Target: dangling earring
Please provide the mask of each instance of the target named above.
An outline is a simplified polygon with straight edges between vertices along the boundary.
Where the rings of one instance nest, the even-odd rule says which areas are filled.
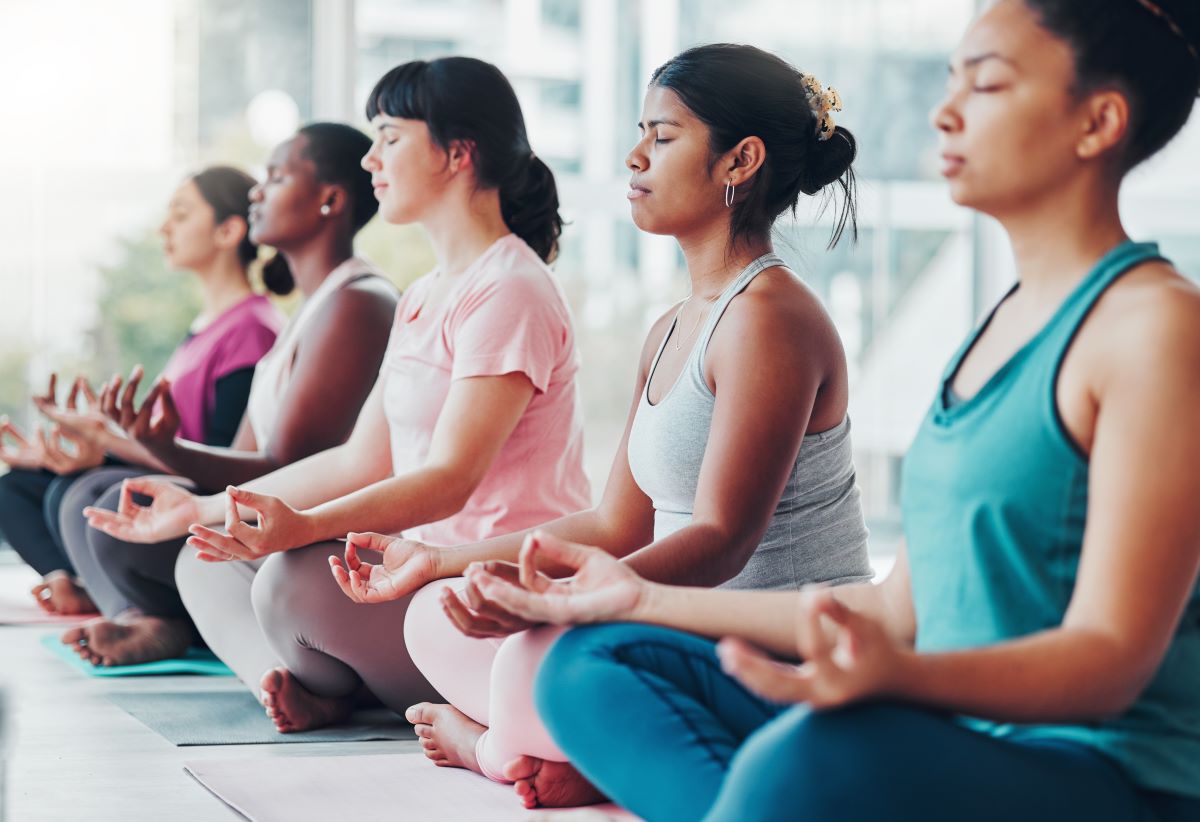
[[[331,208],[329,204],[323,204],[320,208],[320,212],[322,216],[329,216],[331,213]]]
[[[732,179],[730,178],[727,183],[724,200],[727,208],[732,206],[737,187],[732,184]]]

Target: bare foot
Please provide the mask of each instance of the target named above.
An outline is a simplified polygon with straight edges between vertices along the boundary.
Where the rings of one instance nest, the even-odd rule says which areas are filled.
[[[283,666],[267,671],[260,682],[260,701],[279,732],[286,733],[301,732],[339,723],[348,718],[352,711],[354,702],[353,697],[326,697],[315,694],[308,690]]]
[[[558,762],[527,756],[522,756],[506,764],[504,771],[505,778],[513,780],[515,790],[526,808],[545,807],[572,807],[603,802],[608,799],[599,791],[568,762]]]
[[[32,588],[31,592],[40,607],[46,612],[65,615],[88,614],[96,613],[97,609],[86,590],[64,571],[54,571],[49,574],[37,585]]]
[[[439,766],[465,768],[478,773],[482,773],[476,757],[476,743],[486,728],[468,717],[451,705],[427,703],[423,702],[408,708],[405,713],[406,719],[413,724],[427,757]]]
[[[189,624],[183,620],[167,619],[137,614],[115,620],[100,617],[65,632],[60,639],[64,644],[71,645],[82,658],[98,666],[108,667],[137,664],[173,658],[183,655],[191,644],[192,630]]]

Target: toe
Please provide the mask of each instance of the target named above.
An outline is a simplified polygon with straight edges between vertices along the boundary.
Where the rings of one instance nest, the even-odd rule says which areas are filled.
[[[408,707],[405,712],[405,719],[414,725],[424,724],[425,725],[432,725],[434,720],[435,710],[435,706],[430,703],[424,702]]]
[[[423,724],[414,725],[414,731],[419,738],[432,738],[433,734],[433,729],[431,725]]]
[[[280,668],[274,668],[265,673],[260,683],[260,687],[265,691],[272,693],[278,692],[283,687],[284,673]]]
[[[542,760],[534,757],[523,755],[506,763],[502,769],[504,777],[515,782],[522,780],[531,780],[541,768]]]

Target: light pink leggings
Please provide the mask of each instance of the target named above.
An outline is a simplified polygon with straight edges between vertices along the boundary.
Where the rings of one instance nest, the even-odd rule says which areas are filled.
[[[411,659],[427,680],[447,701],[470,718],[488,728],[476,745],[477,760],[484,774],[497,782],[508,782],[501,773],[505,764],[525,754],[549,761],[568,761],[543,727],[533,703],[533,684],[539,665],[553,641],[565,630],[557,627],[538,628],[503,639],[472,639],[461,634],[445,615],[438,600],[439,592],[448,585],[458,592],[466,585],[465,579],[439,580],[418,591],[411,601],[404,622],[404,637]]]

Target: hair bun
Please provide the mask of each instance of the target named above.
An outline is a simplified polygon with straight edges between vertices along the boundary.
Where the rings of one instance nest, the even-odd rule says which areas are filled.
[[[295,280],[287,261],[282,254],[276,252],[274,256],[264,262],[262,266],[261,274],[264,287],[270,292],[279,296],[284,296],[292,292],[295,286]]]
[[[809,150],[810,161],[803,166],[800,181],[800,190],[809,195],[814,195],[831,183],[843,178],[854,162],[857,151],[856,141],[851,132],[838,125],[828,139],[822,140],[815,136],[811,137],[813,144]]]

